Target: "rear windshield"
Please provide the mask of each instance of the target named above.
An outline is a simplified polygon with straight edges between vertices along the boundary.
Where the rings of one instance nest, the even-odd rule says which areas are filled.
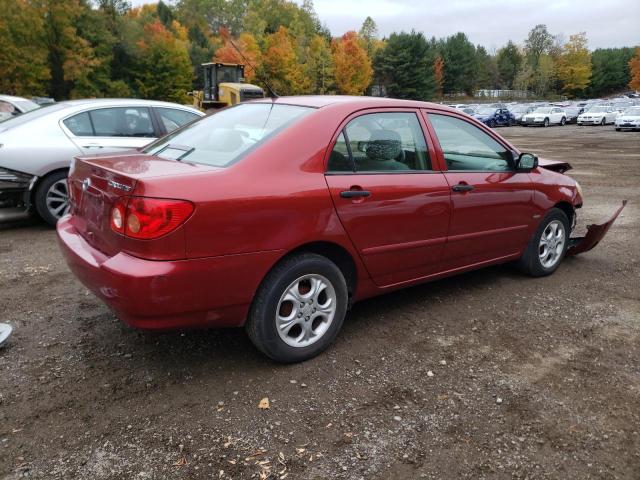
[[[67,105],[63,103],[57,103],[49,105],[45,105],[40,108],[35,109],[15,117],[11,118],[0,123],[0,132],[23,124],[35,119],[49,114],[50,113],[64,109]]]
[[[314,110],[313,108],[271,103],[256,103],[254,104],[243,104],[221,111],[187,126],[148,145],[143,151],[166,159],[179,160],[219,167],[225,167],[238,160],[254,148],[263,143],[269,138]]]

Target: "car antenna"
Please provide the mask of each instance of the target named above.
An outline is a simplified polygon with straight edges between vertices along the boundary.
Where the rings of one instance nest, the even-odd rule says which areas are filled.
[[[226,38],[237,52],[245,63],[252,68],[255,73],[257,78],[265,85],[270,93],[272,100],[280,97],[279,96],[263,76],[259,76],[258,71],[255,67],[246,57],[241,51],[232,39],[231,34],[227,31],[227,35],[220,35]]]

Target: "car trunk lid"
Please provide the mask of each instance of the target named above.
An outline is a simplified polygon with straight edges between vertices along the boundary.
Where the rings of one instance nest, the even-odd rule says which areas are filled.
[[[112,255],[124,249],[125,241],[131,241],[113,230],[110,225],[112,208],[120,202],[126,202],[128,197],[144,190],[144,183],[154,177],[172,176],[217,169],[207,166],[190,164],[172,160],[167,160],[135,152],[123,155],[76,157],[69,176],[70,200],[74,226],[89,244],[107,255]]]

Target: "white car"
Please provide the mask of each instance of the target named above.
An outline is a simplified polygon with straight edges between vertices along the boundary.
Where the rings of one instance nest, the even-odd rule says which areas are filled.
[[[32,101],[25,98],[6,95],[0,95],[0,122],[4,121],[27,112],[40,108],[40,105]]]
[[[615,127],[616,131],[620,131],[624,129],[635,130],[640,130],[640,106],[635,106],[625,110],[623,114],[617,116],[615,122]]]
[[[539,107],[532,112],[523,115],[521,122],[523,126],[536,125],[547,127],[552,124],[565,125],[567,118],[566,112],[561,107]]]
[[[93,99],[61,102],[32,111],[0,123],[0,221],[12,220],[26,216],[34,210],[48,223],[54,225],[60,217],[68,211],[68,195],[66,179],[73,157],[81,155],[124,151],[142,147],[159,137],[204,116],[204,113],[192,107],[165,102],[130,99]]]
[[[612,106],[601,105],[597,105],[590,108],[578,116],[577,123],[579,125],[605,125],[614,123],[619,112]]]

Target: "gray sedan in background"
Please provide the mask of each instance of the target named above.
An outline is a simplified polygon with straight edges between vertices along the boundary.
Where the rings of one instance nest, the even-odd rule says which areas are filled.
[[[123,99],[92,99],[61,102],[26,113],[0,123],[0,222],[26,217],[34,210],[44,220],[53,226],[68,209],[66,178],[71,161],[76,155],[114,152],[143,147],[155,139],[205,115],[195,108],[171,103],[145,100]]]
[[[25,98],[6,95],[0,95],[0,122],[33,110],[40,108],[40,105],[32,101]]]

